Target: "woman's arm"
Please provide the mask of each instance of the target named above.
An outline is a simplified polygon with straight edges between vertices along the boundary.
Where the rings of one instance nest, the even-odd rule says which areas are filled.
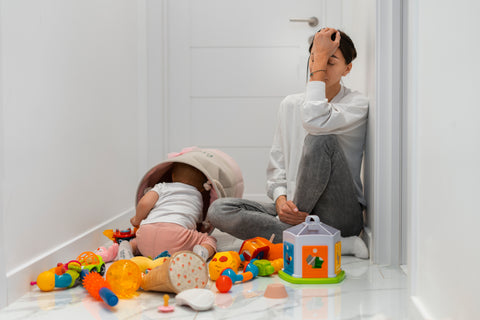
[[[318,81],[314,81],[307,84],[306,95],[305,101],[302,107],[302,118],[303,126],[308,133],[314,135],[330,133],[343,133],[351,130],[363,124],[367,120],[369,103],[367,98],[358,92],[351,92],[347,95],[338,103],[329,103],[325,95],[325,86],[324,82]]]
[[[141,198],[137,205],[136,209],[136,213],[134,217],[130,220],[131,224],[135,227],[139,226],[141,221],[146,218],[151,210],[152,209],[159,198],[159,196],[157,192],[153,191],[149,191]]]
[[[312,46],[309,65],[310,65],[310,80],[307,84],[305,99],[302,109],[302,118],[303,126],[308,133],[315,135],[321,134],[340,133],[351,130],[363,124],[366,120],[368,112],[368,101],[362,94],[351,92],[347,95],[342,97],[341,101],[335,103],[329,102],[339,91],[341,87],[339,77],[337,82],[332,83],[333,79],[337,79],[338,76],[348,74],[351,69],[351,62],[347,65],[344,60],[334,56],[339,48],[341,35],[337,30],[329,28],[324,28],[316,34]],[[338,62],[327,67],[330,58]],[[328,88],[328,91],[325,84],[330,80]],[[332,36],[335,36],[334,40],[332,40]],[[325,76],[329,76],[328,81]],[[329,91],[330,96],[326,95]],[[338,69],[339,65],[342,69]]]
[[[285,99],[280,105],[277,117],[277,121],[271,149],[270,148],[269,161],[266,172],[267,178],[267,196],[271,198],[275,202],[279,196],[287,194],[287,180],[286,176],[285,153],[283,145],[283,135],[282,124],[284,121],[284,117]]]
[[[329,58],[333,55],[338,48],[340,44],[340,32],[334,29],[330,28],[324,28],[316,33],[314,39],[310,56],[309,66],[310,68],[310,81],[324,81],[326,76],[326,70]],[[334,33],[335,35],[335,39],[333,42],[331,38]]]

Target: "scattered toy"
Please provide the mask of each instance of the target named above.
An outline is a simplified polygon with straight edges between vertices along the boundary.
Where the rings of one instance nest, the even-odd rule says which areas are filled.
[[[168,312],[173,312],[174,310],[174,306],[169,305],[169,296],[170,295],[166,294],[163,296],[164,302],[163,306],[158,307],[158,310],[161,312],[167,313]]]
[[[202,311],[207,310],[212,308],[215,300],[214,294],[211,290],[207,289],[194,288],[192,289],[188,289],[181,292],[176,295],[175,300],[177,305],[186,305],[197,311]]]

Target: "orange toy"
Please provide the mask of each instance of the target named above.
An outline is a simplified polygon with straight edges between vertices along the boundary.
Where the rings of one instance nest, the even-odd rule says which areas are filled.
[[[110,289],[109,285],[101,275],[95,272],[89,273],[83,278],[83,285],[88,292],[97,300],[102,300],[110,306],[115,306],[118,302],[118,298]]]
[[[106,279],[108,283],[111,287],[113,292],[117,294],[119,298],[130,298],[134,296],[139,288],[142,280],[142,273],[139,268],[137,264],[132,261],[128,260],[118,260],[111,265],[108,269],[106,275]]]
[[[283,257],[283,243],[275,244],[268,240],[262,237],[256,237],[244,241],[239,251],[240,257],[244,257],[244,261],[249,261],[253,259],[261,259],[274,260]]]

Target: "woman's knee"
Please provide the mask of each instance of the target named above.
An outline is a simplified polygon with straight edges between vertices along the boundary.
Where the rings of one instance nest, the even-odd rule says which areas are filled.
[[[209,207],[207,215],[207,219],[210,223],[214,224],[219,223],[225,219],[225,215],[229,212],[234,204],[232,201],[236,199],[226,198],[220,198],[216,200],[209,206]]]
[[[305,138],[304,145],[304,154],[311,152],[317,152],[322,149],[331,150],[338,148],[338,141],[336,135],[312,135],[308,134]]]
[[[218,199],[211,203],[208,209],[207,216],[207,220],[211,223],[212,223],[216,222],[220,215],[220,209],[223,205],[221,199]]]

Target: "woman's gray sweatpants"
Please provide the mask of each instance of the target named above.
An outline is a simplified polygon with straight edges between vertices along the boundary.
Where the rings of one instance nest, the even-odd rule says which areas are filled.
[[[297,175],[296,189],[293,201],[300,210],[319,217],[321,222],[334,227],[341,231],[342,237],[358,235],[363,227],[363,209],[358,201],[351,173],[342,150],[335,135],[307,135],[305,141]],[[250,239],[258,236],[268,239],[275,233],[274,243],[282,242],[283,230],[292,226],[282,222],[278,219],[274,203],[261,203],[245,199],[231,198],[221,198],[212,203],[208,211],[207,220],[218,229],[228,233],[240,239]]]

